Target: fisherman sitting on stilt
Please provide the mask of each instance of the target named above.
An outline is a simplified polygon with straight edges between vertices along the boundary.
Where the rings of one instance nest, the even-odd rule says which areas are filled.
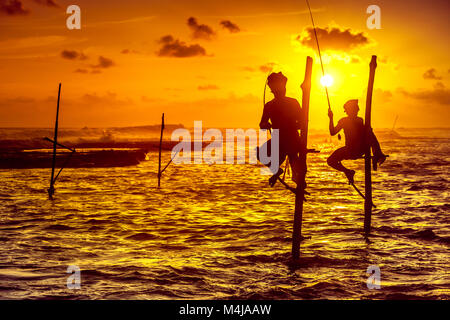
[[[280,167],[288,155],[292,171],[292,180],[296,183],[298,183],[301,167],[298,154],[300,150],[300,138],[298,130],[302,128],[303,116],[302,109],[297,100],[286,96],[286,86],[287,78],[281,72],[277,73],[272,73],[268,76],[267,83],[274,96],[274,99],[265,104],[260,126],[261,129],[279,129],[279,167],[272,171],[273,175],[269,180],[269,185],[273,187],[283,171]],[[272,138],[265,143],[269,153],[271,149]],[[258,161],[261,161],[259,152],[260,146],[257,150]],[[271,167],[270,162],[266,166]]]
[[[379,142],[372,131],[368,142],[366,142],[366,138],[364,122],[362,118],[358,116],[359,107],[358,104],[358,100],[348,100],[344,105],[344,111],[349,116],[340,119],[335,128],[333,118],[333,112],[329,108],[328,115],[330,120],[329,125],[329,129],[330,135],[334,136],[342,129],[344,130],[345,138],[345,146],[335,150],[327,160],[328,165],[337,170],[344,172],[350,184],[354,184],[354,179],[355,171],[344,167],[341,162],[343,160],[354,160],[360,158],[364,155],[366,143],[371,143],[370,144],[373,154],[372,162],[374,170],[377,170],[377,165],[381,165],[386,160],[386,156],[382,153]]]

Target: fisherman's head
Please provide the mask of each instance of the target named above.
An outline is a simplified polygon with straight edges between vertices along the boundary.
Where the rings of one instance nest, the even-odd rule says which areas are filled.
[[[286,86],[287,78],[280,72],[276,73],[272,73],[268,76],[267,80],[267,84],[270,88],[275,97],[275,98],[284,97],[286,94]]]
[[[357,99],[351,99],[353,100],[348,100],[344,105],[344,110],[347,114],[348,116],[355,117],[357,116],[359,110],[358,101]]]

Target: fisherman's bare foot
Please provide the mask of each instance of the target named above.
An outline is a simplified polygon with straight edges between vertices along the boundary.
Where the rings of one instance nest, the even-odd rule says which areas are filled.
[[[354,179],[355,171],[353,170],[347,170],[345,173],[346,176],[349,182],[349,184],[354,184]]]
[[[283,173],[283,170],[280,168],[276,174],[275,174],[270,178],[269,179],[269,184],[272,188],[274,186],[277,181],[278,177]]]
[[[387,156],[383,154],[379,155],[374,155],[372,159],[373,169],[375,171],[377,171],[377,167],[384,163],[386,160]]]
[[[386,161],[387,157],[387,155],[382,154],[382,156],[380,158],[378,162],[378,166],[379,164],[380,166]]]

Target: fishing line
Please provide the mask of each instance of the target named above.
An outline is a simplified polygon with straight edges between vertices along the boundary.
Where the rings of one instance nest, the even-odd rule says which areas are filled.
[[[308,0],[306,0],[306,1],[309,11],[312,24],[316,42],[319,56],[321,67],[323,77],[324,75],[325,77],[325,73],[322,58],[321,54],[320,47],[316,30],[315,24],[312,13],[310,5]],[[331,110],[331,106],[327,86],[325,86],[324,85],[326,94],[328,106],[328,110]],[[341,139],[341,137],[339,133],[338,138],[340,141]]]
[[[266,94],[266,90],[268,83],[268,78],[271,73],[272,73],[273,69],[271,69],[268,73],[266,77],[264,88],[263,97],[263,109],[264,111],[265,103]],[[271,133],[271,129],[270,128],[268,129],[269,133]]]
[[[313,27],[313,29],[317,46],[320,62],[321,65],[322,75],[325,76],[324,68],[322,59],[321,54],[320,47],[317,34],[315,25],[312,13],[309,2],[308,0],[306,0],[306,1],[309,11]],[[327,86],[324,86],[325,88],[327,99],[329,110],[331,110],[331,108],[329,96],[327,88]]]

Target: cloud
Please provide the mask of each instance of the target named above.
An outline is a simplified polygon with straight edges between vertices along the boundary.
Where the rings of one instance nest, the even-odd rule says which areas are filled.
[[[445,89],[445,85],[440,81],[438,81],[438,83],[437,81],[433,87],[436,89]]]
[[[229,32],[233,33],[237,33],[241,31],[238,25],[237,25],[229,20],[224,20],[219,23],[221,24],[223,28],[227,29]]]
[[[199,24],[196,19],[197,18],[191,17],[187,20],[187,25],[188,25],[192,32],[192,37],[193,39],[197,39],[212,40],[212,39],[216,34],[212,29],[212,28],[204,24]]]
[[[99,56],[98,60],[98,64],[96,65],[91,65],[92,68],[97,69],[105,69],[113,66],[116,64],[111,59],[101,56]]]
[[[432,90],[419,90],[412,92],[410,92],[400,88],[398,91],[404,95],[404,96],[424,102],[434,104],[438,104],[446,106],[450,105],[450,90],[445,88],[439,87]]]
[[[11,15],[9,16],[18,15],[26,15],[30,13],[30,10],[24,8],[23,4],[21,0],[0,0],[0,14]],[[33,0],[33,2],[50,7],[60,8],[59,7],[59,6],[55,1],[51,0]]]
[[[63,50],[61,53],[61,57],[65,59],[73,60],[77,59],[82,60],[86,60],[87,58],[87,56],[80,52],[78,52],[74,50]]]
[[[210,85],[212,84],[208,85],[198,86],[198,90],[204,91],[209,90],[217,90],[220,88],[216,85]]]
[[[378,88],[374,90],[374,100],[378,102],[376,103],[385,103],[390,102],[393,96],[392,92],[388,90],[384,90]]]
[[[0,104],[0,107],[6,107],[10,105],[25,104],[29,104],[34,103],[37,101],[35,99],[31,97],[19,96],[18,97],[12,98],[7,98],[2,100]]]
[[[124,49],[120,52],[123,54],[138,54],[139,52],[135,50],[131,49]]]
[[[430,69],[429,69],[423,74],[423,78],[426,79],[440,80],[443,78],[441,77],[436,75],[436,69],[432,68]]]
[[[52,0],[32,0],[35,2],[39,4],[51,7],[59,8],[59,5]]]
[[[61,57],[67,59],[72,60],[77,58],[78,56],[78,52],[75,51],[65,50],[61,52]]]
[[[381,63],[387,64],[388,62],[388,57],[386,56],[381,56],[383,57],[378,57],[378,58],[377,62],[378,61]]]
[[[259,66],[259,70],[264,73],[267,73],[272,71],[274,66],[275,66],[275,63],[271,63],[273,62],[269,63],[268,63],[264,65]]]
[[[12,16],[15,15],[26,15],[30,12],[29,10],[24,8],[22,2],[19,0],[0,0],[0,13]]]
[[[351,29],[341,29],[337,27],[330,28],[328,27],[324,28],[316,27],[317,37],[322,51],[331,50],[352,50],[358,47],[366,45],[370,43],[369,38],[362,32],[352,32]],[[316,49],[316,41],[313,28],[309,27],[304,30],[302,34],[297,36],[296,39],[298,41],[304,46]]]
[[[265,73],[267,73],[273,70],[273,69],[276,64],[276,63],[271,62],[263,65],[261,65],[257,67],[252,67],[248,66],[242,67],[242,71],[243,70],[251,72],[255,72],[259,71]]]
[[[255,72],[257,70],[253,67],[245,66],[246,67],[241,67],[242,70],[251,72]]]
[[[166,35],[168,36],[163,36],[158,42],[163,45],[157,53],[158,56],[163,57],[174,57],[181,58],[199,56],[206,56],[206,50],[202,47],[200,45],[196,44],[189,45],[184,42],[174,38],[170,35]]]
[[[101,73],[101,69],[106,69],[116,65],[115,64],[114,61],[108,58],[102,56],[98,56],[98,63],[94,65],[89,65],[90,70],[85,68],[79,68],[74,71],[75,73],[88,74],[88,73],[93,74],[97,74]],[[62,52],[62,56],[64,52],[64,58],[73,60],[75,59],[85,60],[87,57],[82,54],[75,51],[70,51],[66,50]]]

